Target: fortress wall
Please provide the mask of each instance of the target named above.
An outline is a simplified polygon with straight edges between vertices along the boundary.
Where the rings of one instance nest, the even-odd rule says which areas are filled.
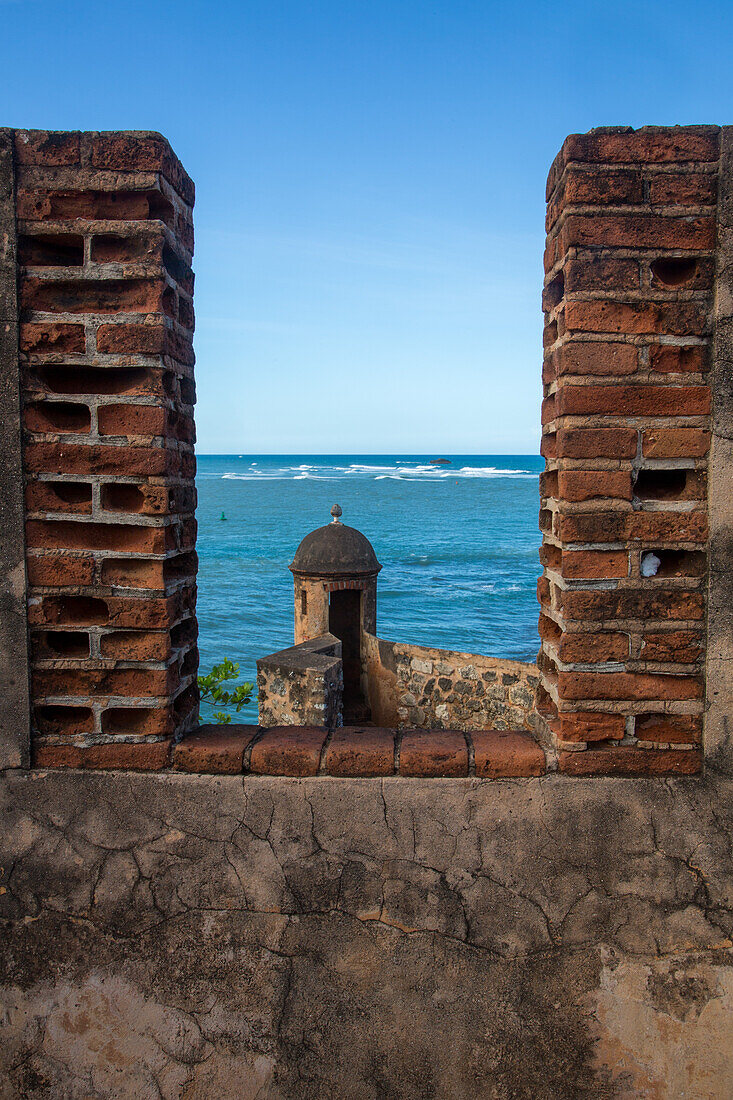
[[[32,753],[34,764],[157,768],[167,761],[171,736],[196,724],[198,701],[196,685],[194,423],[192,225],[193,185],[161,135],[146,133],[61,133],[4,131],[17,228],[18,338],[14,347],[4,347],[3,374],[18,379],[22,408]]]
[[[534,708],[538,678],[536,666],[515,661],[384,640],[365,633],[363,637],[364,654],[372,716],[377,725],[404,728],[475,730],[488,728],[518,730],[535,728]]]
[[[362,730],[203,729],[172,748],[170,769],[140,775],[196,712],[189,688],[195,641],[189,537],[190,510],[131,508],[161,489],[191,488],[192,448],[178,433],[103,435],[104,417],[190,415],[192,355],[185,325],[192,193],[162,139],[149,135],[28,135],[0,132],[0,357],[0,439],[2,443],[0,638],[3,658],[0,706],[0,1010],[0,1093],[9,1097],[86,1097],[389,1100],[685,1097],[728,1100],[733,1072],[733,911],[731,750],[731,497],[733,140],[729,129],[594,134],[569,139],[551,175],[547,385],[544,434],[541,707],[564,771],[690,770],[698,765],[698,749],[651,749],[655,725],[639,715],[664,715],[664,735],[694,736],[703,708],[700,646],[707,658],[704,773],[668,777],[544,774],[529,734],[497,734],[481,768],[475,737],[373,729],[365,749],[383,778],[356,778]],[[27,768],[28,678],[23,499],[19,483],[21,374],[26,437],[31,615],[33,706],[91,709],[95,730],[35,731],[35,767]],[[29,197],[18,235],[40,239],[24,246],[19,360],[14,206],[15,175]],[[171,718],[164,732],[98,730],[114,708]],[[649,259],[694,259],[693,286],[652,286]],[[462,742],[460,778],[445,778],[429,745]],[[425,658],[426,649],[383,643],[379,668],[398,680],[390,665]],[[684,484],[667,475],[665,499],[634,491],[644,471],[684,471]],[[641,578],[639,554],[648,548],[678,554],[658,578]],[[721,143],[715,293],[708,286],[718,139]],[[135,673],[119,697],[102,691],[107,673]],[[596,736],[622,724],[627,743],[592,749]],[[89,544],[100,527],[115,527],[109,542]],[[75,694],[52,696],[62,672]],[[95,772],[49,764],[110,765]]]
[[[711,436],[711,387],[717,204],[721,131],[714,126],[639,130],[603,129],[567,138],[551,169],[547,186],[543,440],[546,470],[541,479],[542,575],[537,589],[541,605],[540,705],[559,755],[560,771],[584,773],[608,770],[642,772],[663,766],[684,771],[697,770],[703,733],[706,593],[708,566],[708,458]]]

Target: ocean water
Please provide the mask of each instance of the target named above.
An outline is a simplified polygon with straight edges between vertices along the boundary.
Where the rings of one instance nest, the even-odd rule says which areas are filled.
[[[404,456],[216,456],[198,455],[198,471],[199,641],[202,673],[226,656],[240,663],[241,679],[256,680],[256,659],[293,644],[293,581],[288,566],[302,537],[331,520],[330,509],[335,502],[343,508],[342,522],[360,529],[369,538],[383,567],[378,584],[378,634],[385,638],[530,661],[538,651],[536,582],[539,575],[538,476],[545,463],[537,456]],[[256,696],[238,720],[256,721]],[[451,465],[431,466],[431,457],[448,457]]]

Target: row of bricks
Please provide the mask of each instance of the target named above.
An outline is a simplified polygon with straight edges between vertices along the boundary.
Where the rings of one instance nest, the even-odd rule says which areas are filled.
[[[627,717],[621,714],[586,711],[576,711],[561,714],[550,723],[552,729],[559,739],[568,743],[579,742],[601,742],[622,741],[629,733],[629,723],[637,740],[661,744],[677,743],[686,744],[699,744],[702,738],[702,715],[673,715],[662,713],[645,713]]]
[[[91,515],[97,506],[103,511],[115,513],[131,513],[147,516],[173,517],[182,512],[194,512],[196,504],[196,489],[188,483],[178,485],[152,484],[145,482],[107,482],[75,481],[66,479],[62,481],[34,480],[27,484],[25,493],[26,513],[57,513]],[[95,505],[95,492],[98,488],[98,505]]]
[[[561,186],[549,201],[545,220],[546,232],[550,232],[562,215],[572,207],[616,207],[635,206],[642,207],[645,213],[659,213],[653,207],[681,206],[697,208],[715,205],[717,197],[717,174],[712,170],[705,171],[696,166],[692,171],[661,171],[648,167],[626,168],[618,167],[590,168],[573,164],[566,167]]]
[[[559,271],[547,276],[542,298],[542,309],[550,314],[568,300],[592,300],[604,293],[617,302],[670,302],[680,299],[692,302],[703,300],[712,288],[715,262],[713,256],[704,254],[696,255],[671,256],[667,253],[661,253],[655,257],[647,253],[643,257],[618,249],[611,254],[574,249],[565,259]]]
[[[188,262],[177,248],[178,243],[170,232],[156,222],[144,223],[122,223],[113,230],[83,227],[76,220],[71,227],[64,221],[52,230],[49,226],[33,226],[25,223],[26,232],[19,232],[17,246],[18,263],[22,268],[63,269],[65,278],[83,269],[85,275],[110,278],[109,273],[101,271],[99,265],[125,265],[125,275],[154,275],[175,285],[181,293],[191,299],[194,287],[194,275]]]
[[[69,704],[35,701],[33,710],[35,733],[45,739],[44,744],[57,744],[62,748],[80,748],[68,739],[100,734],[106,738],[118,739],[124,745],[129,743],[142,750],[153,740],[157,743],[169,740],[181,723],[197,711],[199,698],[197,686],[193,682],[180,692],[173,701],[161,705],[158,699],[142,696],[135,698],[132,705],[120,705],[91,701]]]
[[[560,502],[581,502],[598,499],[614,499],[613,507],[617,509],[619,501],[646,500],[705,501],[707,491],[707,479],[704,471],[672,470],[675,480],[673,496],[664,485],[659,491],[661,495],[657,498],[654,494],[654,488],[645,488],[643,480],[638,482],[637,473],[630,468],[613,470],[601,469],[575,469],[569,470],[550,470],[540,475],[540,495],[542,500],[553,498]]]
[[[55,441],[34,442],[30,440],[24,449],[24,462],[27,473],[139,476],[194,478],[196,470],[196,459],[192,450],[171,446],[140,446],[124,444],[102,444]]]
[[[180,688],[182,681],[195,672],[198,665],[197,651],[194,647],[163,668],[73,667],[55,668],[35,668],[31,675],[31,686],[33,698],[37,702],[46,697],[73,699],[81,699],[94,695],[98,702],[105,702],[107,698],[123,696],[157,697],[174,693]]]
[[[195,383],[191,377],[174,371],[148,366],[100,366],[42,363],[37,362],[24,368],[24,390],[29,400],[45,394],[57,397],[82,396],[93,400],[101,396],[116,396],[128,401],[131,397],[153,398],[168,407],[193,406],[196,400]]]
[[[146,323],[101,323],[94,330],[96,352],[103,355],[124,356],[166,357],[185,366],[192,366],[195,361],[190,334],[185,335],[155,318]],[[85,355],[87,350],[87,336],[85,324],[72,322],[28,321],[21,323],[19,340],[21,353],[36,361],[47,361],[62,356]]]
[[[137,558],[97,557],[90,553],[72,553],[54,548],[51,552],[30,554],[27,559],[28,584],[34,588],[124,588],[161,591],[192,582],[197,572],[197,557],[194,551],[171,555],[159,559]],[[75,606],[65,603],[63,608],[53,608],[54,622],[69,623],[83,622],[88,596],[82,596]],[[92,612],[96,620],[97,610]]]
[[[28,621],[31,626],[105,626],[144,630],[166,629],[176,625],[180,620],[194,613],[196,601],[196,585],[190,584],[167,596],[146,596],[30,595],[28,607]]]
[[[595,297],[565,299],[563,309],[553,312],[553,323],[557,330],[552,332],[552,343],[567,334],[654,335],[693,337],[707,337],[711,330],[711,312],[708,297],[685,300],[664,301],[652,300],[621,300],[607,296],[605,298]],[[58,312],[73,312],[61,308]]]
[[[48,168],[83,166],[121,171],[149,171],[160,172],[188,206],[192,206],[195,198],[194,185],[164,137],[157,133],[85,132],[59,132],[36,130],[16,130],[14,136],[15,164]]]
[[[570,514],[545,508],[540,511],[540,529],[567,544],[587,544],[624,543],[635,540],[651,544],[704,544],[708,536],[708,521],[706,511],[595,511]]]
[[[639,453],[645,458],[654,459],[679,458],[701,458],[707,456],[710,446],[711,433],[707,428],[691,427],[667,427],[655,426],[639,429],[628,427],[561,427],[543,436],[541,450],[543,457],[550,459],[559,458],[581,459],[596,458],[616,460],[636,458]]]
[[[164,314],[188,332],[193,332],[195,321],[191,299],[180,294],[160,278],[108,278],[44,279],[26,276],[21,282],[20,303],[22,321],[32,321],[34,314],[88,314],[96,316],[110,314],[143,315]]]
[[[668,384],[664,385],[630,384],[600,385],[596,383],[585,383],[577,382],[559,387],[556,393],[546,398],[542,406],[542,424],[547,424],[559,417],[568,416],[628,417],[701,416],[709,415],[711,410],[711,395],[709,386]]]
[[[178,648],[189,646],[196,641],[197,632],[195,619],[188,618],[172,629],[150,631],[114,630],[100,630],[95,632],[80,630],[32,630],[30,639],[33,663],[58,661],[68,668],[70,662],[85,662],[97,653],[102,660],[137,662],[167,662]]]
[[[106,550],[120,553],[131,552],[149,554],[163,554],[167,552],[193,550],[196,544],[197,522],[192,516],[179,521],[175,519],[163,526],[141,525],[130,525],[123,523],[100,523],[95,521],[58,519],[41,520],[29,519],[26,523],[26,550]]]
[[[589,700],[627,702],[652,700],[661,703],[668,701],[703,700],[703,681],[700,676],[633,672],[578,671],[574,670],[553,672],[554,664],[543,646],[544,661],[538,661],[541,671],[550,671],[556,678],[556,685],[560,698],[567,702]]]
[[[701,633],[687,630],[679,631],[652,631],[648,634],[635,636],[624,632],[611,630],[582,632],[565,632],[545,616],[540,615],[540,634],[556,652],[559,660],[565,665],[612,662],[633,660],[671,664],[693,664],[698,662],[704,651],[704,641]],[[547,627],[546,622],[551,622],[553,626]]]
[[[696,344],[678,345],[660,344],[638,345],[615,341],[571,340],[552,350],[546,357],[543,364],[543,382],[548,384],[567,376],[578,376],[623,377],[641,373],[664,374],[704,374],[709,368],[709,348],[707,344]]]
[[[90,434],[91,439],[107,436],[132,438],[145,437],[146,441],[159,437],[193,445],[195,441],[195,425],[192,417],[160,405],[121,403],[88,404],[82,400],[72,401],[45,400],[27,403],[23,411],[23,424],[27,432],[39,434]]]
[[[639,550],[569,550],[546,542],[540,548],[540,561],[543,566],[560,574],[567,580],[595,580],[636,578],[641,576],[640,569],[642,555],[645,551]],[[702,577],[706,570],[706,557],[702,551],[680,552],[669,560],[670,571],[656,574],[662,580],[669,576],[680,577]],[[644,578],[647,583],[654,583],[655,578]],[[660,559],[660,569],[664,561]]]
[[[568,135],[552,164],[547,178],[546,197],[550,198],[555,188],[561,180],[566,166],[575,163],[590,165],[642,165],[673,166],[677,171],[681,165],[694,167],[695,162],[710,163],[716,161],[719,155],[720,127],[713,125],[693,125],[668,127],[648,126],[634,130],[630,127],[598,127],[586,133]]]
[[[688,585],[671,588],[634,586],[610,589],[588,588],[561,589],[543,575],[537,581],[537,594],[539,602],[549,604],[558,610],[566,620],[574,620],[578,622],[608,623],[614,621],[640,621],[646,624],[653,620],[670,621],[702,621],[705,612],[704,593],[697,588],[692,590]]]
[[[587,213],[566,213],[555,225],[547,240],[544,255],[544,272],[551,272],[571,248],[616,248],[632,250],[646,250],[655,255],[661,250],[710,253],[714,248],[716,241],[716,225],[714,215],[631,213],[603,213],[596,210]]]
[[[175,745],[165,742],[141,744],[109,744],[80,748],[58,745],[35,745],[33,762],[36,767],[77,767],[161,770],[170,767],[180,772],[308,777],[322,776],[367,778],[392,776],[434,778],[474,776],[487,779],[540,776],[546,772],[545,754],[528,734],[492,730],[472,731],[469,735],[453,731],[406,731],[401,734],[392,729],[344,727],[330,734],[325,728],[283,727],[263,731],[256,727],[202,727]],[[603,749],[582,753],[560,752],[558,769],[570,775],[624,775],[690,774],[700,770],[700,752],[687,750],[645,750],[626,746],[610,751]]]

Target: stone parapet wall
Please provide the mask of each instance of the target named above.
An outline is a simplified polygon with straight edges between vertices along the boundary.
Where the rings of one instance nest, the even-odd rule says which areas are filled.
[[[33,761],[40,766],[72,762],[85,755],[106,766],[155,766],[168,758],[170,740],[196,723],[198,710],[195,599],[196,559],[193,348],[193,185],[163,137],[149,133],[63,133],[12,131],[20,327],[15,363],[3,363],[4,371],[20,370],[23,434]]]
[[[370,704],[374,721],[379,725],[393,725],[400,728],[473,730],[477,729],[518,730],[536,728],[535,697],[539,680],[536,665],[380,639],[365,633],[363,641]]]
[[[633,771],[655,767],[649,755],[670,746],[699,764],[704,710],[705,596],[708,568],[707,459],[711,435],[711,357],[720,135],[718,127],[601,129],[567,138],[549,174],[544,294],[545,342],[542,452],[547,464],[541,479],[542,576],[538,586],[541,637],[539,705],[559,753],[560,770],[587,771],[604,766],[603,752],[615,752],[616,767]]]
[[[332,635],[326,634],[257,660],[258,719],[260,726],[267,727],[287,725],[335,727],[341,723],[343,688],[343,673],[341,655],[341,642]]]
[[[573,779],[560,775],[485,783],[476,779],[337,779],[47,771],[0,776],[0,914],[1,1094],[13,1097],[253,1098],[264,1100],[387,1097],[403,1100],[555,1100],[585,1097],[729,1100],[733,1076],[731,783],[711,772],[703,779]]]

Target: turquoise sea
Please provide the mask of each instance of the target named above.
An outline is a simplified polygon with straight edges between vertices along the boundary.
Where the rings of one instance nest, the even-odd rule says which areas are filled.
[[[359,528],[371,541],[383,568],[378,580],[378,633],[385,638],[532,661],[538,651],[536,581],[539,575],[538,476],[545,463],[537,456],[461,455],[308,456],[198,455],[199,642],[202,672],[226,656],[239,663],[243,679],[256,680],[256,659],[293,643],[293,585],[288,566],[301,539],[311,530],[330,521],[330,509],[335,502],[343,508],[342,522]],[[239,720],[256,720],[256,698]],[[451,465],[431,466],[430,458],[448,458]]]

